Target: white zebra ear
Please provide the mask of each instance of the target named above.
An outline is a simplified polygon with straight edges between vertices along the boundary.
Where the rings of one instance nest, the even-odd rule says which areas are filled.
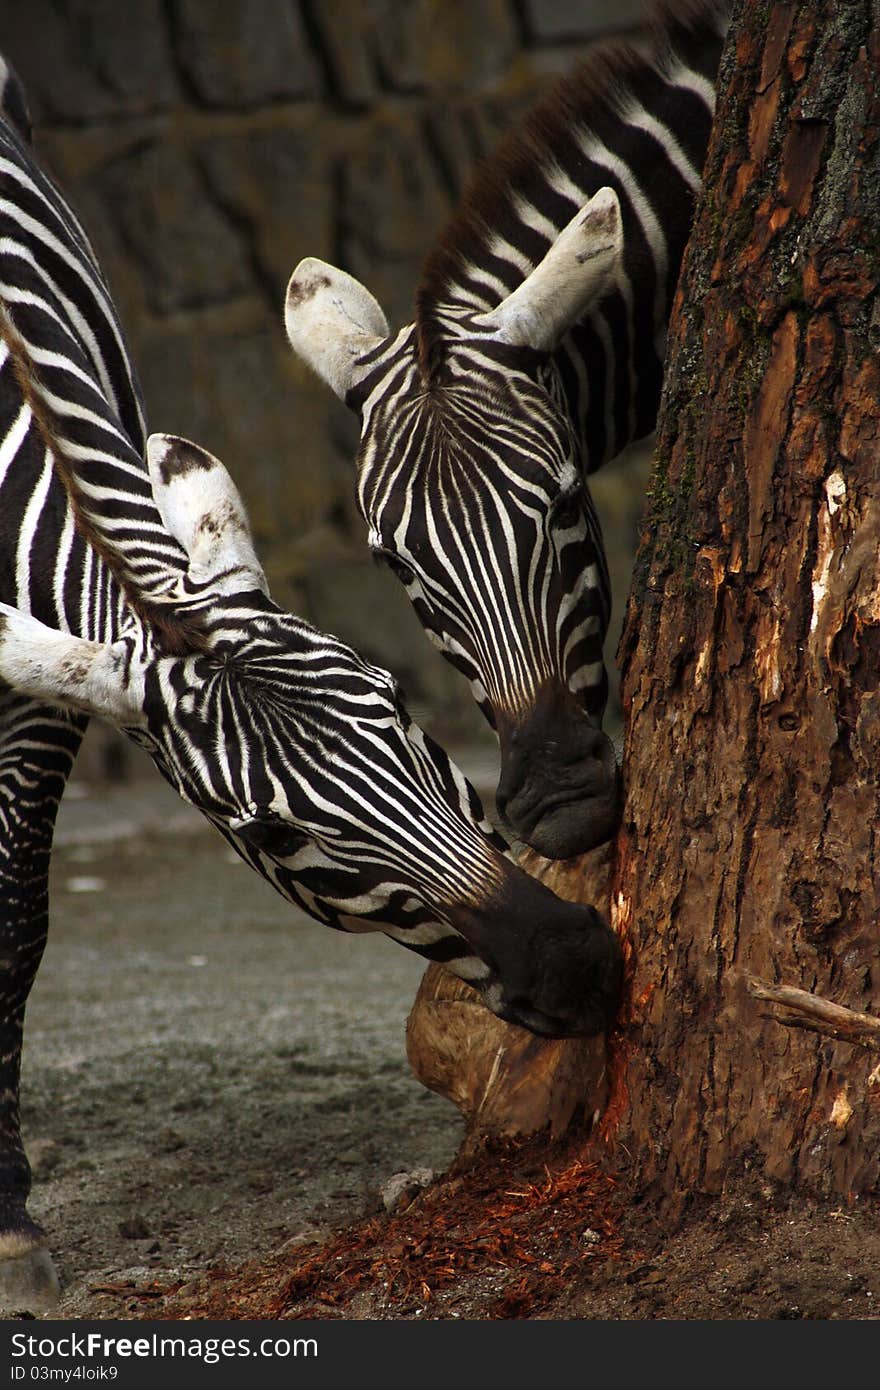
[[[5,604],[0,604],[0,679],[17,691],[49,703],[100,716],[121,727],[144,725],[144,672],[130,660],[130,648],[127,643],[101,644],[60,632]]]
[[[543,259],[518,287],[499,305],[475,321],[492,329],[500,340],[514,346],[527,346],[540,351],[551,351],[568,330],[583,317],[614,284],[622,263],[623,235],[619,200],[613,189],[607,187],[598,191],[567,225],[550,247]]]
[[[346,272],[315,258],[305,258],[295,269],[288,285],[285,306],[285,323],[288,339],[294,351],[342,400],[359,378],[358,359],[388,337],[389,329],[384,313],[372,294],[357,280]]]
[[[268,596],[267,580],[256,556],[243,501],[225,466],[206,450],[180,437],[167,434],[152,434],[147,441],[147,462],[156,503],[168,531],[183,547],[189,557],[189,574],[194,582],[213,586],[218,593],[236,593],[256,587]]]

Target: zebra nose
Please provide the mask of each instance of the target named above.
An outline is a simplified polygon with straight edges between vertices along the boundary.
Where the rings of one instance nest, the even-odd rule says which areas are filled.
[[[500,721],[501,769],[495,804],[515,835],[549,858],[564,858],[588,850],[608,839],[615,829],[619,811],[619,780],[613,747],[605,734],[589,721],[569,691],[557,683],[548,683],[525,714],[513,720]]]
[[[559,899],[547,886],[508,863],[505,882],[482,910],[463,913],[464,935],[493,970],[483,988],[487,1004],[497,1015],[541,1035],[556,1037],[594,1034],[607,1029],[618,1006],[622,981],[622,953],[617,937],[594,907]]]

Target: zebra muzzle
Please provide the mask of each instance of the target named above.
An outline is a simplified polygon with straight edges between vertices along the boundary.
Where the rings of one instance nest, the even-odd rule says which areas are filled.
[[[564,686],[547,683],[524,716],[499,722],[501,749],[501,774],[496,793],[496,804],[514,836],[547,858],[564,859],[586,852],[609,839],[616,830],[620,813],[620,778],[613,746],[606,734],[589,721],[580,705]]]
[[[492,971],[482,988],[485,1002],[498,1016],[542,1036],[558,1038],[601,1033],[609,1027],[619,1003],[622,981],[622,955],[617,937],[598,912],[590,906],[559,899],[548,887],[517,868],[487,908],[472,913],[462,931]]]

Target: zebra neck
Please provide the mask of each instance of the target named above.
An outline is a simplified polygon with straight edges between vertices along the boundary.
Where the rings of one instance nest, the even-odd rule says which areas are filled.
[[[426,261],[417,298],[416,326],[423,360],[434,354],[446,320],[460,311],[484,312],[499,303],[528,276],[575,214],[601,187],[613,186],[620,200],[624,224],[624,263],[617,289],[568,334],[555,355],[566,399],[591,469],[652,428],[659,397],[663,337],[701,177],[714,107],[714,87],[727,19],[727,5],[718,0],[682,0],[659,7],[653,27],[636,41],[599,44],[571,76],[561,81],[476,173],[454,217]]]

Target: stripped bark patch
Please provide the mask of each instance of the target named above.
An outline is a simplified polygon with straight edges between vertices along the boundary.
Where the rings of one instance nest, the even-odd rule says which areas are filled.
[[[788,312],[774,335],[771,357],[759,391],[756,406],[745,422],[743,441],[746,468],[750,479],[749,500],[749,543],[747,569],[750,573],[756,571],[760,563],[765,521],[772,512],[772,482],[777,458],[787,431],[790,413],[790,399],[795,380],[797,363],[798,327],[796,314]]]

